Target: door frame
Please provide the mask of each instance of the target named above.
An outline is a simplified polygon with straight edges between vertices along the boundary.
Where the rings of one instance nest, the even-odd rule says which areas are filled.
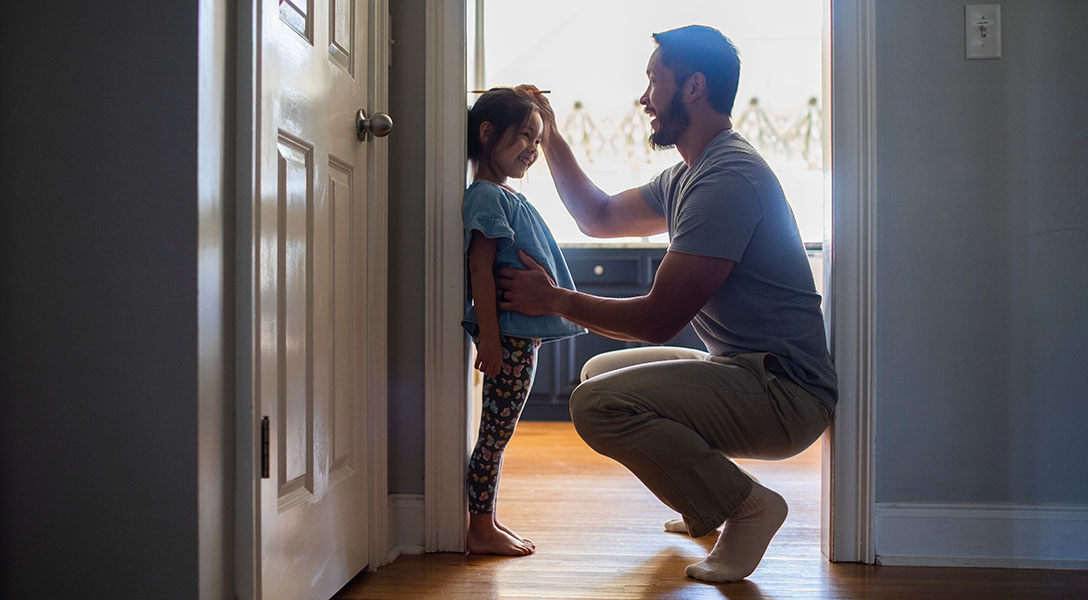
[[[825,312],[832,357],[839,375],[839,396],[834,423],[824,437],[821,500],[821,550],[831,561],[875,564],[874,524],[875,496],[876,321],[877,155],[875,0],[830,0],[828,7],[825,58],[831,62],[831,69],[825,69],[825,96],[832,100],[825,104],[825,117],[830,116],[831,134],[825,141],[825,156],[831,156],[830,238],[824,241],[825,290],[831,290]]]
[[[424,432],[425,436],[424,551],[464,552],[467,506],[464,477],[471,440],[470,389],[467,339],[460,324],[465,304],[464,241],[461,217],[461,200],[466,181],[465,134],[467,125],[466,90],[466,0],[426,3],[425,103],[425,307]]]
[[[260,410],[255,394],[254,365],[260,354],[255,346],[257,281],[255,270],[258,229],[254,220],[260,200],[261,39],[262,0],[239,1],[235,19],[235,130],[227,136],[235,140],[234,268],[235,458],[234,496],[235,500],[235,586],[238,598],[261,598]],[[364,418],[368,419],[367,462],[369,485],[369,571],[391,561],[391,538],[388,525],[387,338],[387,319],[369,319],[371,353],[367,368],[367,397]],[[388,250],[388,178],[370,177],[370,173],[388,173],[388,143],[378,141],[368,152],[367,202],[368,304],[379,314],[387,314]],[[370,62],[389,66],[390,50],[388,0],[358,0],[368,12],[368,28],[380,34],[367,39]],[[388,68],[368,68],[367,112],[388,111]]]
[[[832,562],[875,562],[873,526],[875,466],[874,450],[876,282],[876,177],[875,0],[828,0],[826,42],[831,69],[825,69],[825,97],[831,98],[831,125],[824,156],[832,156],[830,217],[832,235],[825,243],[825,290],[832,290],[825,313],[832,356],[838,370],[840,386],[835,421],[823,440],[821,549]],[[463,475],[472,437],[469,427],[469,373],[465,336],[458,325],[465,297],[459,198],[448,191],[462,189],[466,177],[464,159],[466,0],[427,4],[427,170],[425,283],[427,356],[425,374],[425,551],[464,551],[464,491]]]

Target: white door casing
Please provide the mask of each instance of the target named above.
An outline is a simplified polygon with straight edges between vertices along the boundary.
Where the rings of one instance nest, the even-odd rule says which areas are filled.
[[[876,221],[876,91],[875,24],[876,0],[831,0],[825,18],[829,33],[830,70],[825,75],[831,91],[830,150],[824,154],[832,159],[830,218],[831,239],[825,242],[825,288],[828,292],[826,311],[832,355],[839,377],[839,398],[830,435],[825,435],[822,474],[821,544],[824,555],[834,562],[875,563],[875,411],[876,313],[877,309],[875,257],[877,232]]]
[[[467,505],[464,481],[472,433],[468,411],[470,389],[467,339],[459,324],[464,310],[464,254],[460,202],[465,184],[466,76],[466,0],[426,3],[426,63],[425,170],[426,175],[425,222],[425,369],[424,431],[425,441],[424,547],[427,552],[464,551]]]
[[[240,561],[253,569],[254,598],[327,599],[370,562],[371,451],[368,424],[371,405],[385,402],[384,393],[374,382],[373,361],[384,367],[384,321],[376,327],[367,316],[384,312],[384,263],[384,251],[373,242],[375,207],[368,204],[368,166],[375,162],[367,153],[373,142],[360,143],[354,132],[356,110],[373,107],[372,75],[368,58],[374,34],[367,28],[372,6],[355,0],[263,0],[257,7],[254,65],[259,78],[255,125],[260,126],[256,144],[257,197],[252,216],[252,304],[250,357],[253,407],[269,419],[270,477],[261,481],[255,515],[254,554]]]

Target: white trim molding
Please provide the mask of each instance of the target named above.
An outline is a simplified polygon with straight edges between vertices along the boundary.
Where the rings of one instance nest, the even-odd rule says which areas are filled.
[[[368,427],[369,527],[368,531],[369,557],[368,572],[394,560],[390,557],[392,545],[389,530],[388,471],[388,339],[387,334],[388,318],[372,318],[366,320],[367,338],[372,343],[368,351],[366,385]],[[367,176],[367,305],[372,314],[387,315],[389,281],[388,270],[388,143],[380,140],[368,149],[368,174],[384,174],[379,177]],[[388,0],[370,0],[368,4],[368,27],[378,35],[369,36],[368,63],[367,101],[370,113],[388,111],[390,48],[390,24]]]
[[[875,0],[832,0],[830,17],[832,62],[831,84],[832,178],[832,237],[825,250],[831,284],[827,308],[830,321],[831,351],[839,376],[839,398],[829,440],[832,447],[825,473],[824,498],[823,551],[832,561],[873,563],[875,559],[873,525],[875,468],[874,437],[876,334],[876,111]]]
[[[1070,569],[1088,569],[1088,505],[947,504],[929,503],[876,503],[876,535],[879,546],[876,561],[884,565]]]
[[[255,405],[255,375],[253,357],[257,355],[254,326],[257,290],[254,243],[259,187],[261,64],[260,46],[262,13],[260,0],[239,1],[236,10],[236,83],[235,156],[236,160],[234,218],[234,260],[235,344],[234,351],[235,373],[235,448],[235,543],[234,548],[236,597],[243,599],[260,597],[260,442],[257,434],[260,430],[259,411]]]
[[[416,555],[424,553],[425,547],[425,497],[421,494],[389,494],[388,511],[392,518],[393,546],[388,552],[387,562],[392,562],[398,555]]]
[[[465,299],[463,234],[460,212],[465,181],[466,75],[466,4],[462,2],[427,2],[426,19],[425,212],[425,502],[425,550],[463,552],[466,521],[466,502],[464,480],[468,449],[468,360],[466,337],[460,325]]]

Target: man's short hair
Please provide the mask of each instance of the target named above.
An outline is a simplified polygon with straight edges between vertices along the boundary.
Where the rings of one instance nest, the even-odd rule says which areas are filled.
[[[711,106],[719,113],[729,115],[734,104],[739,79],[740,63],[738,51],[732,42],[717,29],[699,25],[690,25],[652,35],[660,51],[659,57],[665,67],[674,72],[677,86],[682,85],[692,75],[697,72],[703,73],[707,81]]]

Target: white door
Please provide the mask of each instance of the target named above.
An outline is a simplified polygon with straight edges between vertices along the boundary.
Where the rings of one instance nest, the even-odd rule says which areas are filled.
[[[361,0],[263,0],[261,35],[261,115],[260,200],[256,218],[259,240],[257,251],[257,405],[268,420],[269,468],[260,490],[260,597],[268,599],[326,600],[368,564],[367,355],[367,150],[374,142],[360,142],[354,129],[356,110],[366,108],[368,77],[368,4]]]

